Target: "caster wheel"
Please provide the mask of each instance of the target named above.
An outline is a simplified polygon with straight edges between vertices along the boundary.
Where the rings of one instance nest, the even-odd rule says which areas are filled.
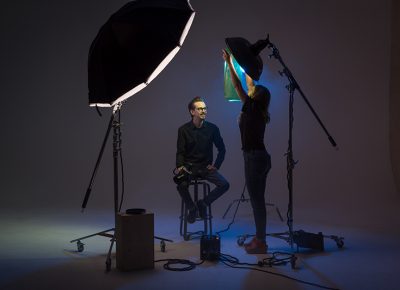
[[[161,252],[165,252],[166,250],[166,245],[164,240],[161,240],[160,245]]]
[[[82,242],[78,241],[77,244],[77,248],[78,252],[83,252],[84,250],[84,244]]]
[[[297,268],[296,267],[296,263],[297,257],[293,255],[290,260],[292,270],[293,269]]]
[[[343,239],[339,239],[336,243],[337,243],[338,248],[343,248],[344,244],[344,243]]]
[[[237,243],[239,246],[243,246],[244,242],[246,239],[246,237],[244,236],[239,236],[238,240],[237,238]]]
[[[106,272],[109,272],[111,269],[111,260],[107,260],[106,263]]]

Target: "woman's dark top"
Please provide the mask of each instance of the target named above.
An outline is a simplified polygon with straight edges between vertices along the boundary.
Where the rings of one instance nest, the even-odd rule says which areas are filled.
[[[262,86],[257,85],[254,91],[253,98],[247,97],[243,105],[240,118],[239,125],[241,135],[242,147],[242,151],[259,150],[266,150],[264,143],[264,136],[268,115],[267,108],[269,104],[270,96],[268,89]]]

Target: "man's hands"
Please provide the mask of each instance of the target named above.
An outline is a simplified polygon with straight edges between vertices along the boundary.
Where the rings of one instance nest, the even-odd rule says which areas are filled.
[[[185,166],[181,166],[176,168],[175,168],[173,172],[174,172],[175,175],[177,175],[183,172],[184,171],[190,174],[192,174],[192,172],[188,170]]]
[[[182,167],[178,167],[174,169],[173,173],[176,175],[180,174],[182,171],[184,167],[185,166],[180,166]]]
[[[208,165],[206,168],[210,171],[212,172],[217,171],[217,168],[216,167],[212,165]]]
[[[185,166],[182,166],[175,168],[173,172],[176,175],[180,174],[184,171],[188,173],[188,174],[192,174],[192,172],[188,170]],[[211,172],[217,171],[218,170],[215,166],[210,164],[211,165],[207,165],[206,168],[208,170]]]

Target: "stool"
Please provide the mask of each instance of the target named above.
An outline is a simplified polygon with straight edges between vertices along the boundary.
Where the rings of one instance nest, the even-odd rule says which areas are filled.
[[[188,223],[186,217],[188,210],[182,198],[181,204],[180,225],[180,234],[184,239],[185,241],[190,240],[194,235],[200,237],[204,235],[212,235],[212,218],[211,205],[207,206],[206,216],[203,221],[204,225],[203,231],[191,232],[188,231]],[[206,180],[198,178],[193,178],[189,185],[189,192],[191,187],[193,188],[193,200],[195,205],[199,199],[199,186],[202,186],[203,190],[203,200],[210,192],[210,185]],[[197,215],[196,220],[201,220]]]

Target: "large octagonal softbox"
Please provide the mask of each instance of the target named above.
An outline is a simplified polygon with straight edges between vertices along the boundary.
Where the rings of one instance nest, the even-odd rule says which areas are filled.
[[[195,14],[188,0],[136,0],[128,3],[110,17],[108,21],[104,24],[90,47],[88,65],[89,106],[95,106],[110,107],[130,97],[142,89],[156,77],[175,55],[181,47],[193,20]]]

